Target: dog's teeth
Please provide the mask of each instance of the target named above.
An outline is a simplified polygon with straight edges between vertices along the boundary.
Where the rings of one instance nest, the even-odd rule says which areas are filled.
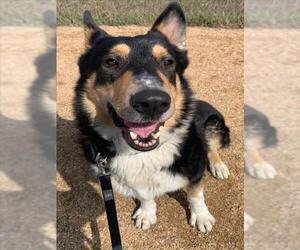
[[[156,139],[158,139],[160,135],[160,134],[159,130],[157,133],[152,133],[152,136]]]
[[[137,134],[131,131],[130,132],[130,136],[134,141],[137,137]]]
[[[134,140],[134,143],[138,145],[139,143],[139,141],[138,140]]]
[[[148,144],[148,146],[152,146],[153,144],[151,140]]]
[[[152,139],[151,142],[153,145],[157,142],[156,141],[155,139]]]
[[[138,145],[142,147],[143,145],[142,141],[141,143],[140,141]]]

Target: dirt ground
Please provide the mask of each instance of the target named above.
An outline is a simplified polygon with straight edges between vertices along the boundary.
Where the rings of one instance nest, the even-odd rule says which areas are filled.
[[[259,180],[246,176],[245,181],[245,211],[255,219],[254,223],[245,235],[245,249],[250,250],[279,249],[300,249],[300,229],[299,225],[300,217],[300,202],[299,195],[300,185],[299,180],[300,176],[299,167],[300,160],[299,149],[299,126],[300,122],[299,101],[300,63],[299,59],[300,51],[299,45],[300,39],[300,31],[296,29],[245,29],[245,103],[249,104],[267,115],[272,125],[276,127],[278,135],[278,146],[274,148],[261,151],[264,159],[274,166],[278,174],[273,180]]]
[[[231,174],[229,179],[224,181],[214,179],[211,175],[207,173],[206,202],[216,221],[213,231],[209,235],[204,235],[189,226],[187,222],[187,204],[185,194],[181,191],[158,198],[158,222],[149,231],[143,231],[135,228],[131,219],[131,215],[136,206],[133,200],[116,194],[116,202],[120,227],[124,249],[243,249],[243,190],[244,186],[243,161],[243,30],[235,30],[211,29],[194,27],[188,29],[188,37],[189,55],[191,63],[187,71],[187,75],[198,97],[215,105],[224,115],[231,130],[232,146],[222,152],[223,159],[229,167]],[[110,241],[104,208],[98,183],[92,175],[79,147],[78,140],[78,132],[74,125],[74,118],[72,114],[72,108],[73,88],[78,76],[77,59],[83,48],[83,30],[79,28],[58,27],[57,32],[57,160],[57,249],[110,249]],[[107,31],[115,35],[132,35],[144,33],[147,28],[131,26],[119,28],[115,27],[106,27]]]
[[[55,199],[56,195],[55,181],[56,165],[55,149],[56,139],[55,135],[56,127],[55,116],[56,118],[55,82],[53,78],[55,74],[54,63],[56,59],[55,51],[48,41],[45,27],[11,27],[0,26],[0,145],[0,249],[10,250],[15,249],[55,249],[56,237],[55,231],[56,205]]]

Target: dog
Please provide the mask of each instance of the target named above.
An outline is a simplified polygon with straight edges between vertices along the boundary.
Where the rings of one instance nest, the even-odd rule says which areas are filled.
[[[95,24],[89,11],[84,12],[86,51],[78,60],[80,76],[75,89],[74,109],[78,127],[82,136],[81,142],[85,156],[97,174],[99,170],[95,163],[95,156],[99,154],[106,159],[110,168],[114,191],[139,200],[140,206],[133,215],[136,227],[146,230],[156,223],[156,204],[154,200],[158,196],[181,189],[186,190],[191,212],[189,223],[204,233],[211,231],[215,221],[205,204],[202,179],[204,170],[209,166],[211,172],[216,178],[227,179],[230,172],[218,154],[218,150],[230,145],[230,132],[221,113],[208,103],[195,99],[189,84],[183,74],[188,65],[186,38],[186,23],[183,11],[177,3],[170,3],[160,15],[146,34],[133,37],[122,36],[116,37],[110,35]]]
[[[245,172],[251,176],[255,178],[267,179],[274,178],[277,174],[275,168],[270,164],[265,161],[258,151],[262,149],[274,147],[278,144],[277,132],[276,128],[270,124],[268,117],[264,114],[256,109],[248,105],[244,105],[244,124],[245,146],[246,151],[245,158]]]
[[[245,153],[245,172],[251,176],[255,178],[262,179],[270,179],[274,178],[277,174],[276,169],[263,158],[259,152],[263,149],[266,148],[276,147],[278,143],[277,130],[274,126],[272,126],[267,116],[261,112],[254,108],[248,105],[244,105],[244,119]],[[244,229],[246,232],[254,222],[254,218],[252,218],[249,214],[245,213],[244,216]]]

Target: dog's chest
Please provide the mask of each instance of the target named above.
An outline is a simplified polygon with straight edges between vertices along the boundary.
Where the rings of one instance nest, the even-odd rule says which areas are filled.
[[[180,149],[187,131],[189,125],[188,120],[185,125],[173,131],[173,133],[161,132],[160,141],[161,141],[160,146],[153,150],[145,152],[141,152],[134,150],[128,146],[122,136],[122,133],[118,130],[105,129],[105,128],[98,126],[96,128],[99,133],[107,136],[105,138],[113,141],[117,154],[115,157],[110,160],[110,166],[112,173],[112,181],[114,190],[124,195],[142,199],[152,199],[165,193],[174,191],[180,189],[188,184],[188,179],[182,175],[173,173],[167,170],[170,167],[174,164],[176,158],[180,156]]]
[[[187,178],[180,175],[172,173],[166,169],[174,163],[175,155],[178,154],[176,145],[171,144],[152,151],[139,154],[130,155],[126,154],[116,156],[111,162],[111,167],[113,174],[113,181],[114,189],[124,195],[131,196],[143,199],[150,199],[168,192],[174,191],[186,186],[188,182]]]

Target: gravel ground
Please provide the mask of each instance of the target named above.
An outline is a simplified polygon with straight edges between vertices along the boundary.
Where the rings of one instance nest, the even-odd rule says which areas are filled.
[[[231,171],[230,179],[223,181],[215,179],[207,173],[206,196],[207,205],[217,221],[212,232],[208,235],[204,235],[191,228],[187,222],[187,204],[185,194],[181,191],[158,198],[158,223],[146,232],[135,228],[130,217],[136,205],[133,200],[116,194],[116,202],[124,249],[243,249],[243,190],[244,186],[243,161],[243,30],[213,29],[193,27],[188,29],[188,44],[191,63],[187,71],[187,75],[197,96],[215,105],[224,115],[231,130],[232,144],[230,148],[223,151],[221,155]],[[57,158],[57,249],[110,249],[110,242],[105,213],[98,183],[93,177],[86,162],[83,157],[78,144],[78,132],[74,125],[74,119],[71,106],[74,85],[78,76],[77,59],[83,48],[83,30],[79,28],[59,27],[57,31]],[[146,31],[145,27],[129,26],[120,28],[116,27],[106,27],[106,30],[115,35],[131,35],[140,34]]]
[[[55,79],[53,79],[55,72],[54,62],[56,59],[55,50],[49,47],[50,43],[47,38],[45,27],[2,27],[0,29],[0,142],[0,232],[0,249],[55,249],[56,190],[55,186],[56,166],[55,146],[56,142],[56,121]]]
[[[249,250],[272,249],[300,249],[300,229],[299,225],[300,217],[299,211],[300,207],[299,191],[300,187],[299,180],[300,176],[299,167],[300,160],[299,149],[299,124],[300,120],[299,107],[299,90],[300,75],[299,71],[300,63],[299,59],[300,51],[299,45],[300,31],[296,29],[246,29],[245,34],[245,102],[266,114],[269,118],[273,126],[277,127],[278,135],[278,147],[260,151],[266,160],[274,166],[278,174],[274,180],[259,180],[246,176],[245,181],[245,210],[255,219],[254,223],[245,235],[245,249]]]

